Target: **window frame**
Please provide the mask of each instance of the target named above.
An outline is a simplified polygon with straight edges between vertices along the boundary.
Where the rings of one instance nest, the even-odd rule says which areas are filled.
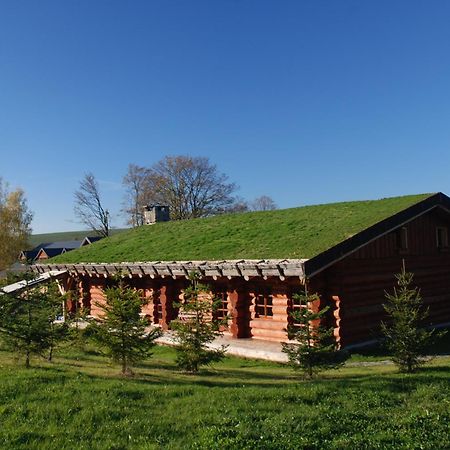
[[[265,320],[273,318],[273,295],[271,291],[267,291],[263,292],[258,292],[254,293],[254,311],[256,319],[263,319]],[[262,298],[262,302],[260,301]]]
[[[449,245],[448,238],[448,228],[444,226],[437,226],[436,229],[436,247],[440,250],[444,250],[448,249]]]
[[[228,293],[227,291],[215,291],[213,292],[214,300],[216,301],[220,299],[221,303],[220,307],[215,309],[213,313],[214,320],[223,321],[229,317],[229,313],[228,306],[229,306]]]
[[[408,229],[406,226],[402,226],[396,230],[396,247],[399,252],[406,252],[409,250],[408,233]]]

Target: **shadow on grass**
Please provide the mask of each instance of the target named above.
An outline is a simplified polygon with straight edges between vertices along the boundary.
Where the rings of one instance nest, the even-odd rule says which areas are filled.
[[[438,382],[447,383],[450,377],[448,367],[427,367],[414,374],[407,375],[394,372],[388,373],[366,373],[354,375],[342,374],[320,376],[311,380],[306,380],[292,373],[276,376],[272,374],[262,374],[256,371],[242,371],[229,369],[213,370],[203,370],[198,374],[192,375],[170,369],[165,371],[156,365],[153,373],[137,370],[134,377],[124,378],[118,373],[111,373],[112,368],[108,367],[108,373],[100,373],[94,374],[79,370],[80,374],[95,382],[100,380],[121,381],[128,380],[132,383],[151,385],[167,385],[183,387],[193,387],[198,386],[209,388],[233,389],[239,388],[281,389],[291,386],[320,385],[327,389],[356,389],[360,390],[371,389],[386,393],[407,393],[429,384]]]
[[[435,330],[436,334],[432,339],[431,344],[425,349],[424,354],[432,356],[443,356],[450,355],[450,328],[444,328],[438,329]],[[378,339],[378,342],[362,347],[356,349],[350,350],[350,354],[356,358],[361,357],[389,358],[391,354],[387,348],[386,343],[379,339],[381,337],[374,334],[371,338]]]
[[[231,361],[232,367],[226,367],[231,362],[226,360],[212,367],[203,369],[197,374],[187,374],[178,370],[174,362],[164,358],[160,360],[156,357],[142,363],[136,367],[134,377],[123,377],[120,373],[120,366],[112,364],[101,356],[77,354],[75,360],[67,355],[61,356],[53,363],[44,362],[38,363],[28,371],[23,368],[20,375],[28,378],[27,373],[38,378],[38,383],[59,381],[63,382],[80,377],[93,383],[104,381],[119,382],[130,382],[130,388],[134,383],[158,386],[167,386],[216,388],[227,389],[243,388],[282,389],[293,386],[320,385],[327,389],[372,389],[384,393],[407,393],[432,383],[449,383],[450,373],[448,362],[442,364],[438,362],[422,367],[414,374],[399,374],[393,366],[346,368],[335,371],[329,371],[312,380],[306,380],[284,365],[258,366],[256,362],[251,361],[251,368],[245,365],[241,368],[233,366],[238,363],[235,359]],[[12,354],[3,353],[4,361],[9,360],[7,366],[11,368],[15,367]]]

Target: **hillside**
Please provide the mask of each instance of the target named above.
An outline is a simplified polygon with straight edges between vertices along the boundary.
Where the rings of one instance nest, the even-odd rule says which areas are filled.
[[[120,233],[86,247],[58,256],[50,261],[68,263],[150,261],[199,260],[309,258],[327,249],[372,225],[432,195],[422,194],[377,200],[336,203],[272,211],[225,215],[195,220],[160,223],[150,226],[145,226]]]

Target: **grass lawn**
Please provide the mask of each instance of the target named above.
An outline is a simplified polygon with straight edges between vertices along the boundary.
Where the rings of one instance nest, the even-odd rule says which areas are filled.
[[[230,449],[367,448],[418,448],[433,449],[450,447],[450,357],[437,358],[415,375],[397,374],[395,366],[348,367],[328,373],[318,380],[304,381],[296,379],[288,368],[278,364],[229,358],[196,376],[179,373],[175,370],[173,349],[158,346],[153,357],[137,369],[135,378],[125,379],[118,376],[119,367],[110,365],[104,357],[66,349],[52,364],[39,360],[33,360],[34,368],[26,370],[15,362],[10,353],[0,351],[0,449],[142,449],[165,448]]]

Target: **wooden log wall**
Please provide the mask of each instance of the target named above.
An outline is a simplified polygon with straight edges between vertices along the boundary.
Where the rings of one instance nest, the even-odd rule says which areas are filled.
[[[210,298],[217,297],[219,292],[226,299],[228,311],[228,325],[224,331],[231,336],[237,338],[255,338],[274,341],[283,341],[287,340],[286,330],[289,319],[289,313],[292,307],[292,293],[302,290],[299,278],[282,282],[276,277],[265,279],[255,277],[247,281],[240,279],[207,279],[202,281],[213,289],[206,295]],[[187,285],[187,280],[169,278],[161,279],[152,279],[148,277],[133,277],[126,281],[139,292],[140,296],[148,301],[143,307],[142,312],[147,318],[150,324],[160,325],[163,329],[170,329],[170,322],[176,318],[178,314],[175,304],[183,300],[183,290]],[[99,305],[105,302],[104,290],[109,284],[108,280],[103,277],[95,277],[83,276],[79,284],[82,288],[82,295],[85,307],[93,317],[101,316],[101,309]],[[271,296],[271,309],[272,315],[268,317],[262,317],[256,313],[256,306],[255,299],[262,292]]]
[[[380,322],[387,319],[382,305],[385,301],[385,291],[392,292],[396,282],[395,274],[400,272],[404,260],[407,271],[414,273],[414,284],[420,288],[425,305],[429,307],[428,324],[442,324],[450,321],[450,249],[439,249],[436,245],[436,226],[449,226],[439,212],[431,212],[405,225],[408,235],[408,249],[398,249],[396,232],[383,236],[340,261],[318,276],[316,280],[312,280],[332,307],[332,312],[336,337],[341,346],[349,345],[372,340],[380,336]]]
[[[292,310],[292,296],[294,292],[299,292],[303,289],[300,280],[288,280],[280,281],[279,278],[273,277],[264,282],[255,279],[248,287],[250,317],[249,328],[251,336],[255,338],[272,341],[283,342],[288,340],[286,331],[290,320],[289,314]],[[257,302],[258,295],[263,295],[271,297],[271,316],[266,316],[258,313]]]

